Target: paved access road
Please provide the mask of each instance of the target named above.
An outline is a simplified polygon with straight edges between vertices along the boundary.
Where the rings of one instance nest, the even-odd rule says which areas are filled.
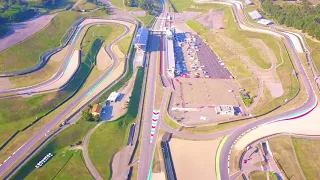
[[[293,60],[297,67],[297,71],[302,81],[301,85],[305,86],[308,97],[307,101],[301,106],[296,108],[274,116],[263,119],[262,120],[253,122],[244,126],[240,127],[231,133],[224,144],[222,148],[219,165],[220,165],[220,173],[221,179],[225,180],[229,179],[229,174],[228,163],[229,153],[236,139],[244,133],[252,128],[262,124],[276,120],[288,119],[292,117],[295,117],[310,111],[317,105],[317,98],[314,92],[309,80],[303,67],[301,64],[289,37],[280,32],[263,29],[259,32],[266,33],[272,34],[275,33],[283,37],[287,43],[288,50],[289,50],[292,56]],[[228,5],[232,5],[233,11],[239,25],[243,29],[245,28],[246,30],[258,32],[260,28],[256,27],[247,26],[243,21],[235,4],[231,3]]]
[[[121,24],[119,24],[125,27],[126,29],[125,33],[123,34],[118,38],[106,46],[105,48],[107,52],[114,61],[113,65],[110,67],[92,83],[89,87],[76,97],[76,99],[69,104],[56,116],[38,132],[15,152],[5,163],[0,166],[0,176],[1,176],[13,165],[21,158],[34,146],[40,141],[42,137],[44,137],[47,132],[49,131],[59,123],[72,109],[76,107],[81,100],[88,95],[91,90],[95,87],[99,85],[99,84],[103,79],[107,77],[108,73],[109,73],[119,64],[118,60],[116,56],[112,51],[111,49],[112,45],[118,42],[119,41],[129,33],[129,27],[125,25]],[[115,84],[118,80],[112,83],[109,87]],[[72,54],[69,54],[69,58],[70,56]],[[95,24],[99,24],[98,22]],[[73,41],[71,42],[75,42],[77,41]]]

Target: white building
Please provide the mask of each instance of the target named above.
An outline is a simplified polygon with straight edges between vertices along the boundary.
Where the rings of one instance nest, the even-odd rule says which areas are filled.
[[[215,108],[216,114],[229,115],[234,115],[235,111],[234,113],[234,109],[232,105],[219,105],[221,106],[216,106]]]
[[[263,18],[263,16],[256,10],[248,13],[252,19],[257,20],[259,20]]]
[[[173,40],[171,39],[169,40],[167,40],[167,67],[168,74],[172,77],[174,77],[175,65],[174,49]]]
[[[107,99],[107,101],[114,102],[116,102],[117,99],[120,95],[120,93],[116,92],[112,92]]]

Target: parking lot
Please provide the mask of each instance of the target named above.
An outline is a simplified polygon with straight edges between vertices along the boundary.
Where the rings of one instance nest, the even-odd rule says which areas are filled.
[[[223,62],[221,60],[211,49],[206,43],[204,43],[202,39],[197,35],[195,35],[196,40],[196,44],[198,44],[198,49],[200,50],[196,52],[200,63],[200,65],[204,67],[203,70],[206,71],[210,78],[219,79],[229,79],[233,78],[232,74],[230,72],[225,66]]]

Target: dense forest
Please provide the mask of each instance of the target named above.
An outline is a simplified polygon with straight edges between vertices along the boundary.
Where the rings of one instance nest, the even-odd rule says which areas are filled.
[[[262,7],[264,11],[265,12],[277,21],[278,23],[283,24],[289,27],[293,27],[307,33],[311,36],[316,38],[320,41],[320,5],[314,6],[311,5],[308,1],[304,0],[296,4],[285,4],[281,6],[277,4],[274,4],[272,0],[262,0]]]
[[[139,7],[147,11],[149,14],[154,15],[158,12],[159,12],[160,8],[161,8],[158,0],[125,0],[125,5],[131,7]]]

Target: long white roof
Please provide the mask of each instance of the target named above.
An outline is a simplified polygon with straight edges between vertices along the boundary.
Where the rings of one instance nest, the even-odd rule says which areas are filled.
[[[256,10],[248,13],[251,17],[251,18],[255,20],[258,19],[262,18],[262,15]]]
[[[114,101],[119,97],[120,93],[116,92],[112,92],[109,96],[107,100],[110,101]]]
[[[175,65],[174,53],[173,40],[169,39],[171,40],[166,41],[168,42],[167,45],[168,49],[167,47],[168,51],[167,58],[168,64],[167,62],[168,66],[168,70],[172,70],[173,69],[174,71]]]

